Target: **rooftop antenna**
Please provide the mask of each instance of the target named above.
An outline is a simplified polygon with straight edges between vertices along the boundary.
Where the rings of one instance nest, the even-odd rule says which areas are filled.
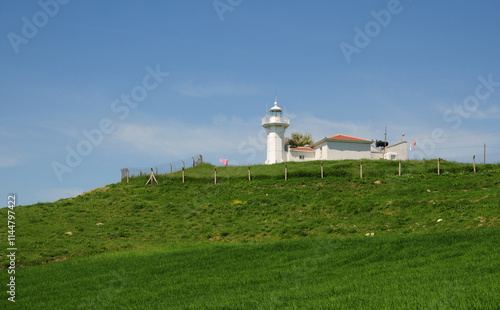
[[[386,153],[387,141],[387,127],[385,127],[384,138],[384,154]]]

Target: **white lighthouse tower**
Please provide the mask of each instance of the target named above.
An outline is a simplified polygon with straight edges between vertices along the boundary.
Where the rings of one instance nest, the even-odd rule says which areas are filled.
[[[289,118],[282,115],[282,109],[277,106],[277,96],[273,107],[269,110],[269,114],[262,118],[262,126],[266,129],[267,133],[267,159],[265,164],[270,164],[279,163],[283,162],[285,158],[284,147],[284,134],[286,129],[289,125]]]

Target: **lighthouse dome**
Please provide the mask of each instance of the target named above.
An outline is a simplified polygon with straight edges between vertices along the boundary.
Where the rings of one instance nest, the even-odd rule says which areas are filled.
[[[279,107],[277,105],[277,101],[275,101],[274,106],[268,111],[273,112],[282,112],[283,110]]]

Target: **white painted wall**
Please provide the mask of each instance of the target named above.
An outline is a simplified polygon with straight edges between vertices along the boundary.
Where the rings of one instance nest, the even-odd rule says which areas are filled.
[[[387,152],[385,153],[384,154],[384,159],[387,160],[396,160],[398,154],[394,152]]]
[[[325,142],[318,146],[323,149],[323,155],[326,151],[326,159],[324,156],[323,159],[331,160],[354,159],[371,159],[371,144],[367,143],[361,143],[341,142],[333,141],[331,142]]]
[[[371,153],[372,159],[383,159],[384,157],[384,153],[375,148],[371,147]]]
[[[396,153],[396,155],[393,159],[394,160],[408,160],[407,149],[407,141],[401,141],[396,143],[395,143],[386,147],[386,152],[388,153],[389,152]],[[393,158],[385,158],[387,159],[391,159]]]
[[[319,146],[318,146],[321,150],[321,158],[327,160],[328,160],[328,147],[325,142],[324,144],[323,144]]]
[[[267,159],[265,163],[266,164],[282,163],[285,159],[284,148],[284,135],[286,128],[283,124],[278,124],[276,125],[267,125],[264,127],[267,132]]]
[[[309,161],[317,159],[315,157],[316,152],[314,151],[296,150],[290,149],[287,156],[288,160],[289,161],[293,161],[297,162],[302,161]],[[304,159],[300,159],[300,156],[304,156]]]
[[[315,148],[315,160],[320,160],[322,157],[322,153],[321,148]]]

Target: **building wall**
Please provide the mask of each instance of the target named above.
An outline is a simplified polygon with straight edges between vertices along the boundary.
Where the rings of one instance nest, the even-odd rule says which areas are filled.
[[[326,150],[326,158],[322,159],[332,160],[353,159],[371,159],[371,144],[367,143],[361,143],[339,142],[325,142]],[[324,155],[325,151],[323,151],[323,157]]]
[[[375,148],[372,147],[371,150],[371,158],[374,159],[383,159],[384,157],[384,153]]]
[[[321,148],[315,148],[315,160],[320,160],[321,158],[322,152]]]
[[[318,147],[321,149],[321,158],[324,159],[328,159],[328,149],[329,149],[327,144],[325,143]]]
[[[401,141],[390,145],[386,148],[386,152],[391,152],[396,153],[394,160],[408,160],[407,149],[407,141]],[[386,159],[390,159],[392,158],[388,158]]]
[[[384,153],[384,159],[387,160],[397,160],[397,156],[398,154],[394,152],[386,151],[388,152]]]
[[[314,151],[309,151],[293,150],[289,150],[287,153],[287,160],[290,161],[297,161],[295,162],[304,161],[309,161],[317,159],[315,157],[316,152]],[[304,156],[304,159],[301,159],[300,156]]]

